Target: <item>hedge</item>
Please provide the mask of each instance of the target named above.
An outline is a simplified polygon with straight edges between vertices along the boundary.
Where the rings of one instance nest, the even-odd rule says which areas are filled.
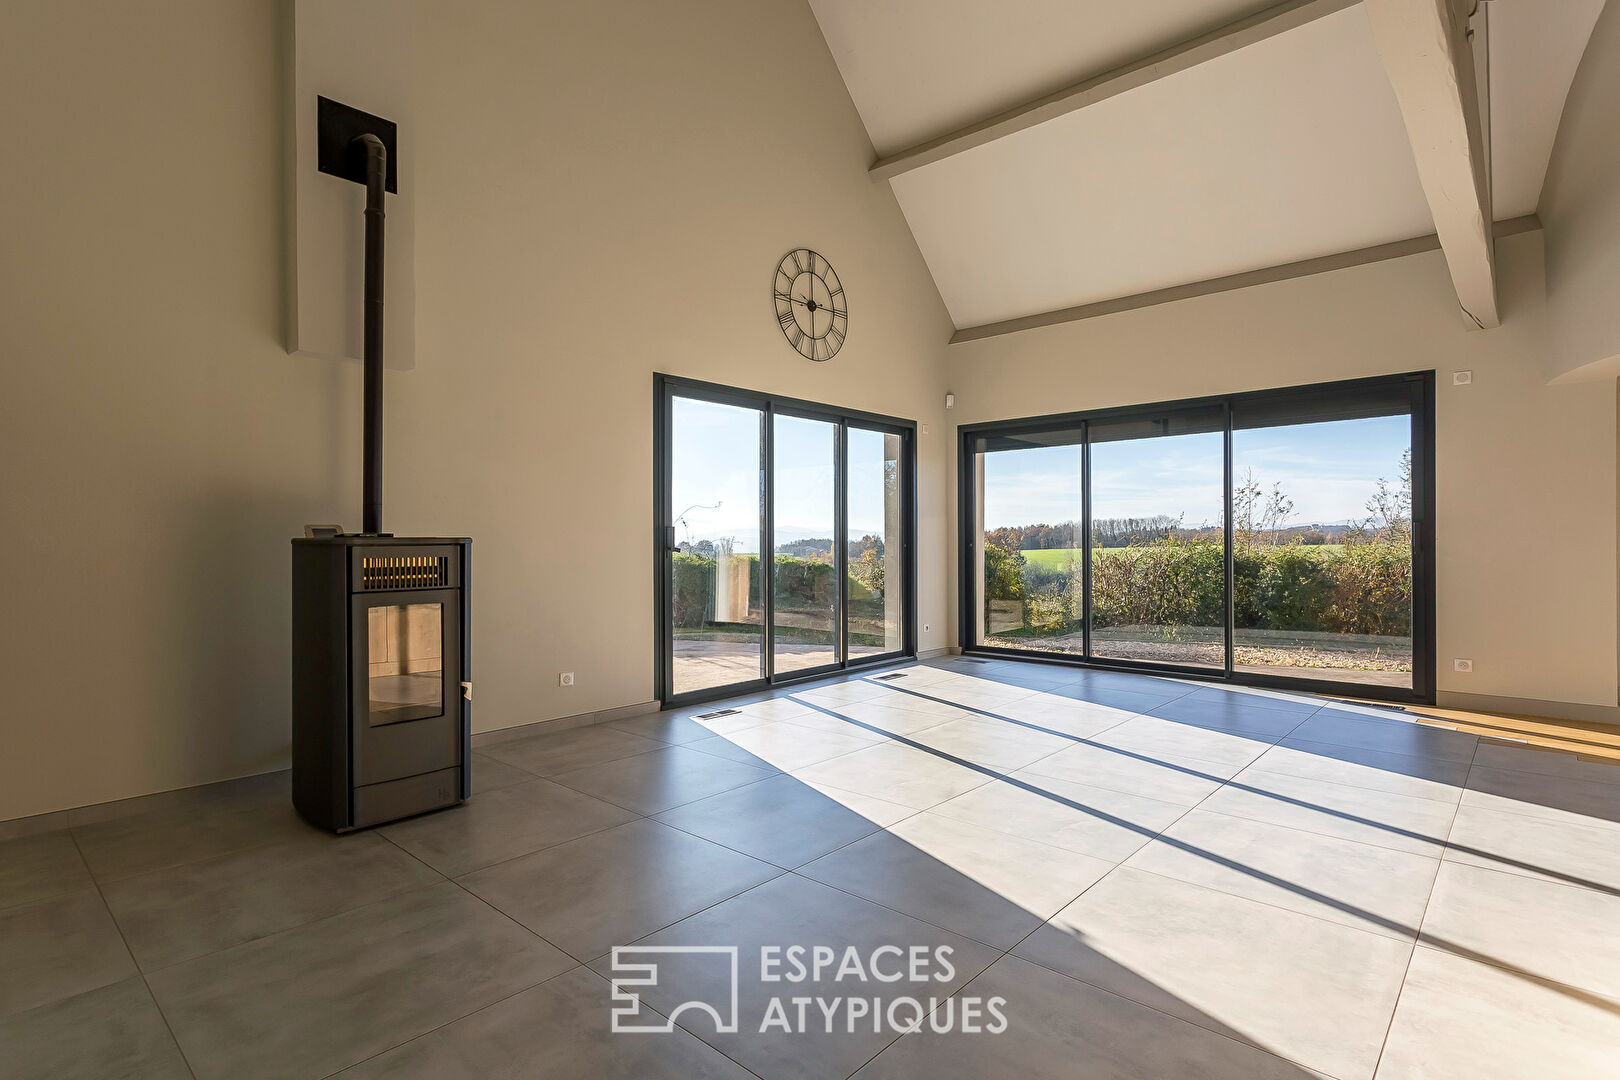
[[[779,611],[816,613],[830,610],[834,601],[835,567],[827,561],[778,554],[775,558],[776,574],[776,600]],[[676,628],[690,629],[712,625],[714,613],[716,559],[678,551],[673,557],[673,617]],[[869,589],[851,572],[847,595],[851,618],[873,618],[881,624],[883,612],[883,597]],[[736,554],[731,558],[745,560],[749,563],[749,607],[752,614],[761,607],[759,561],[758,554]]]

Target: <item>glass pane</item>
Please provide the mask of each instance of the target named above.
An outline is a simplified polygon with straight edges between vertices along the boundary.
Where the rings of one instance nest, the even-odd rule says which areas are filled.
[[[1160,416],[1091,425],[1092,571],[1092,652],[1095,657],[1225,669],[1224,412],[1217,408],[1181,411]]]
[[[780,674],[838,663],[837,591],[834,560],[835,512],[836,424],[777,414],[774,425],[774,551],[773,610],[774,674]]]
[[[444,664],[442,604],[436,603],[373,606],[368,609],[369,725],[373,726],[443,715]]]
[[[763,678],[763,621],[760,557],[762,411],[678,397],[674,398],[672,414],[671,504],[677,549],[672,555],[673,691],[677,694]]]
[[[1234,431],[1233,538],[1236,609],[1235,662],[1237,671],[1408,688],[1412,687],[1412,548],[1411,421],[1410,414],[1238,429]]]
[[[901,651],[904,647],[903,626],[904,597],[903,532],[900,474],[903,442],[902,436],[850,427],[847,434],[846,468],[847,516],[847,598],[848,650],[851,658]]]
[[[1083,653],[1083,448],[1069,436],[1056,434],[1037,438],[1059,445],[1040,445],[1002,440],[990,445],[1014,448],[985,450],[976,455],[979,508],[976,579],[980,585],[977,640],[989,646],[1045,652]]]

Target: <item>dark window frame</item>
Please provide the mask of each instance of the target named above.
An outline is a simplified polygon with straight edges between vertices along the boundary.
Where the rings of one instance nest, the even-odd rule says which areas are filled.
[[[958,429],[958,643],[964,653],[1100,669],[1129,671],[1235,685],[1279,688],[1416,704],[1434,704],[1436,691],[1435,520],[1435,374],[1433,370],[973,424]],[[1316,398],[1326,401],[1358,394],[1405,391],[1411,417],[1413,568],[1413,676],[1411,688],[1247,672],[1234,668],[1235,607],[1232,534],[1233,438],[1235,412]],[[1224,410],[1224,558],[1226,574],[1226,661],[1224,671],[1092,656],[1091,651],[1091,493],[1089,425],[1097,422],[1145,418],[1160,412],[1218,406]],[[977,567],[975,444],[978,440],[1052,434],[1065,430],[1079,432],[1083,453],[1083,655],[988,646],[976,641],[978,592]]]
[[[654,670],[656,699],[666,708],[681,707],[889,664],[917,656],[918,600],[917,577],[917,422],[910,420],[655,372],[654,377],[654,438],[653,547],[656,620]],[[673,572],[669,541],[674,508],[670,504],[672,476],[672,407],[676,396],[761,411],[761,573],[763,677],[679,694],[674,692],[673,639],[670,605]],[[777,414],[834,423],[835,427],[835,538],[834,551],[839,660],[833,664],[776,675],[774,671],[774,564],[765,557],[774,551],[774,422]],[[902,506],[902,565],[905,594],[902,605],[902,649],[851,659],[848,652],[847,599],[847,486],[848,430],[852,427],[901,437],[900,495]]]

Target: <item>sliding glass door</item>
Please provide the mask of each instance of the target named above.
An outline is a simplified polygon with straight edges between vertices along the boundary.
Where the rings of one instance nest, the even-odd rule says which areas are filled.
[[[1432,374],[1419,374],[986,425],[962,431],[963,646],[972,649],[1072,659],[1106,666],[1181,671],[1248,683],[1327,688],[1389,698],[1428,700],[1433,688]]]
[[[914,653],[914,426],[909,422],[661,376],[655,382],[655,503],[659,697],[668,704],[701,700]]]

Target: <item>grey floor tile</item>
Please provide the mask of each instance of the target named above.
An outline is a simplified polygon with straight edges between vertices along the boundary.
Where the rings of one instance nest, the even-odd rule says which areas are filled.
[[[864,794],[917,809],[925,809],[995,779],[994,770],[970,767],[926,751],[899,744],[881,744],[797,771],[792,774],[816,787],[825,785]]]
[[[322,1077],[491,1004],[574,966],[571,959],[452,883],[402,895],[150,974],[148,983],[199,1080]]]
[[[1620,1008],[1614,1003],[1525,978],[1504,970],[1419,945],[1414,955],[1377,1074],[1379,1080],[1584,1080],[1613,1076],[1620,1039]]]
[[[1424,856],[1206,811],[1200,806],[1133,855],[1124,865],[1245,897],[1362,930],[1409,941],[1415,938],[1439,867],[1438,855]]]
[[[466,888],[575,957],[586,961],[781,874],[782,869],[651,820],[641,820],[495,866],[461,879]]]
[[[319,831],[299,819],[288,797],[243,809],[215,809],[202,805],[122,816],[76,826],[72,829],[86,863],[99,881],[106,882],[246,849],[296,839]]]
[[[1151,758],[1188,758],[1225,765],[1234,770],[1245,767],[1269,749],[1275,740],[1269,737],[1234,733],[1153,716],[1138,716],[1100,734],[1092,741],[1100,745],[1121,748]]]
[[[643,814],[653,814],[774,775],[770,770],[704,753],[681,746],[669,746],[655,751],[559,774],[556,781],[574,789]]]
[[[1587,822],[1562,821],[1464,804],[1457,812],[1444,860],[1620,893],[1620,825],[1594,820]]]
[[[105,899],[138,963],[148,971],[229,947],[443,880],[437,873],[373,832],[343,837],[315,835],[120,880],[104,886]]]
[[[0,1020],[0,1061],[7,1080],[188,1080],[191,1075],[143,980],[133,977]]]
[[[926,1028],[903,1036],[855,1075],[858,1080],[977,1080],[988,1077],[1017,1077],[1032,1080],[1159,1080],[1196,1077],[1200,1080],[1308,1080],[1308,1072],[1257,1048],[1123,998],[1009,955],[996,963],[962,990],[962,998],[1001,999],[1007,1027],[1001,1032],[965,1030],[958,1020],[943,1034]]]
[[[707,726],[706,722],[697,720],[693,716],[680,713],[658,713],[605,723],[601,727],[634,735],[666,745],[677,745],[711,737],[717,732]],[[713,704],[697,710],[696,714],[723,710],[726,706],[722,704]]]
[[[1317,706],[1301,704],[1286,708],[1277,708],[1270,699],[1251,699],[1232,696],[1215,698],[1201,697],[1195,694],[1169,702],[1152,710],[1151,715],[1176,722],[1276,741],[1288,735],[1316,710]]]
[[[1247,769],[1199,805],[1201,809],[1438,858],[1444,846],[1456,807],[1449,802],[1281,774]]]
[[[8,841],[67,829],[69,825],[69,812],[65,810],[0,821],[0,842]]]
[[[206,813],[217,814],[269,806],[280,807],[291,804],[290,771],[273,772],[76,808],[68,812],[70,826],[75,828],[124,818],[139,817],[148,821],[190,818]]]
[[[1075,740],[1063,735],[1032,730],[1019,724],[981,719],[965,719],[952,721],[905,736],[908,741],[974,764],[986,766],[1000,772],[1016,770],[1075,744]]]
[[[471,757],[472,773],[472,790],[475,795],[534,780],[534,774],[508,764],[481,752],[474,752]]]
[[[1277,773],[1457,803],[1470,772],[1466,762],[1432,759],[1312,741],[1290,736],[1268,750],[1250,766],[1251,770]]]
[[[1007,950],[1114,867],[1110,862],[925,812],[842,848],[799,869],[798,873],[1001,949]]]
[[[830,732],[785,722],[766,724],[685,744],[688,748],[767,769],[787,771],[804,767],[876,744],[884,737],[853,727],[846,731]]]
[[[104,986],[134,974],[137,969],[99,892],[92,888],[0,911],[0,1015],[5,1016]]]
[[[1188,811],[1183,805],[1045,776],[1026,771],[983,785],[933,808],[932,813],[1114,863],[1126,858]]]
[[[1620,1008],[1620,937],[1614,930],[1620,923],[1620,895],[1448,862],[1441,869],[1423,926],[1423,944],[1608,997]]]
[[[917,812],[911,808],[851,792],[820,791],[791,776],[782,775],[675,808],[658,815],[658,821],[790,870]]]
[[[635,813],[546,780],[532,779],[526,783],[477,795],[462,805],[384,827],[381,834],[438,871],[452,877],[633,820]]]
[[[784,1011],[793,1018],[793,997],[835,999],[853,995],[878,1000],[878,1012],[898,997],[946,997],[997,959],[994,949],[805,878],[790,873],[643,939],[638,945],[734,946],[739,950],[738,1032],[718,1034],[710,1017],[688,1010],[677,1022],[758,1075],[773,1080],[801,1080],[848,1076],[899,1034],[887,1029],[874,1032],[869,1020],[848,1031],[841,1012],[829,1032],[815,1005],[808,1006],[806,1031],[788,1033],[775,1026],[760,1031],[772,998],[782,998]],[[731,975],[727,961],[710,955],[631,954],[629,962],[658,962],[658,986],[645,988],[642,998],[661,1013],[691,1000],[729,1002]],[[835,967],[826,967],[816,979],[811,947],[832,946],[839,962],[848,948],[864,963],[882,946],[897,950],[905,957],[914,946],[923,958],[919,983],[906,978],[896,982],[837,980]],[[771,946],[785,948],[804,946],[805,980],[791,981],[792,969],[785,959],[771,968],[783,981],[762,981],[761,949]],[[611,976],[611,958],[603,957],[591,966]],[[897,973],[908,975],[903,964],[887,959]]]
[[[1080,783],[1191,807],[1209,795],[1242,767],[1163,753],[1149,754],[1114,746],[1079,744],[1044,758],[1017,774],[1021,777],[1035,775]]]
[[[1205,685],[1194,688],[1184,699],[1190,702],[1211,703],[1229,706],[1238,706],[1246,710],[1272,710],[1288,714],[1311,713],[1323,707],[1325,703],[1323,699],[1311,695],[1253,689],[1230,689]]]
[[[1120,867],[1013,950],[1016,955],[1194,1023],[1265,1048],[1288,1059],[1346,1080],[1364,1080],[1372,1075],[1411,951],[1410,944],[1169,878]]]
[[[341,1073],[343,1080],[395,1078],[422,1080],[485,1080],[492,1077],[528,1078],[559,1077],[599,1080],[643,1080],[652,1076],[698,1080],[752,1080],[752,1074],[679,1027],[667,1033],[613,1033],[611,986],[605,978],[585,968],[577,968]]]
[[[0,909],[36,901],[91,887],[93,882],[70,833],[64,829],[0,841]]]
[[[1403,754],[1433,760],[1471,762],[1478,742],[1477,736],[1406,720],[1378,718],[1361,714],[1324,709],[1303,722],[1292,733],[1292,737],[1331,744]]]
[[[1511,769],[1597,783],[1620,784],[1620,765],[1612,761],[1580,757],[1572,753],[1532,746],[1509,746],[1482,738],[1474,759],[1474,765],[1488,768]]]
[[[1575,824],[1620,824],[1620,785],[1514,770],[1476,766],[1469,774],[1467,788],[1462,797],[1463,804]]]
[[[1169,690],[1122,690],[1113,685],[1084,682],[1079,684],[1055,689],[1047,692],[1055,695],[1073,698],[1136,714],[1144,714],[1171,701],[1184,696],[1186,692],[1183,687]]]
[[[664,744],[602,724],[598,724],[503,742],[487,747],[481,753],[536,775],[549,776],[587,766],[657,750]]]

